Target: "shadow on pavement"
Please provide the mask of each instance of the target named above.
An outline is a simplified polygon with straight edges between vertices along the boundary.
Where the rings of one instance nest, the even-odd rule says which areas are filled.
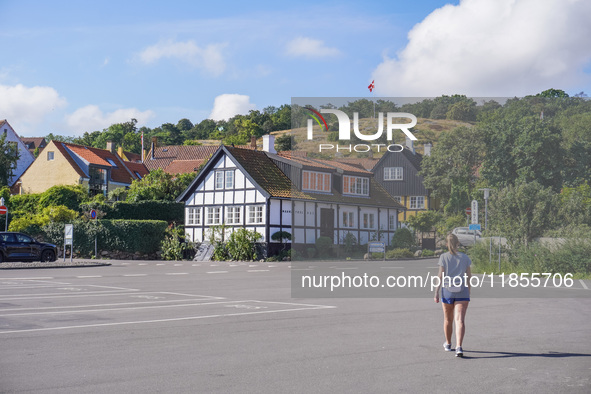
[[[496,352],[486,351],[470,350],[468,351],[464,350],[464,354],[463,359],[495,358],[523,357],[527,357],[557,358],[576,357],[591,357],[591,354],[572,353],[556,352],[551,351],[547,353],[526,353],[504,352]],[[485,354],[482,356],[477,354]]]

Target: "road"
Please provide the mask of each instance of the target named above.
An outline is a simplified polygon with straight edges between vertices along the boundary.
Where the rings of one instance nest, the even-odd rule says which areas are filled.
[[[476,298],[469,305],[463,360],[443,351],[442,308],[430,298],[292,298],[290,272],[322,265],[352,273],[360,270],[345,263],[213,263],[137,261],[114,261],[108,267],[45,269],[1,270],[0,275],[0,393],[349,393],[434,392],[521,392],[526,393],[591,392],[591,282],[583,282],[568,291],[579,298]],[[435,260],[388,262],[392,272],[410,268],[414,272],[435,271]]]

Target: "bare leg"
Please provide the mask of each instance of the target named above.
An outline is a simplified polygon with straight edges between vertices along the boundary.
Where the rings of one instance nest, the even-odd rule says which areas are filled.
[[[445,338],[447,343],[451,344],[452,333],[453,331],[454,309],[454,304],[447,304],[442,302],[442,304],[444,315],[444,321],[443,326]]]
[[[465,317],[469,301],[457,301],[454,305],[455,312],[456,334],[456,346],[462,346],[464,336],[465,332]]]

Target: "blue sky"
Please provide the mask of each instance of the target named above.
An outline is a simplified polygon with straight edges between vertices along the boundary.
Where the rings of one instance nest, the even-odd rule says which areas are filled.
[[[274,1],[104,1],[99,2],[0,0],[2,27],[0,34],[0,119],[6,118],[21,136],[43,136],[48,134],[79,135],[86,131],[102,130],[111,124],[137,118],[140,126],[154,127],[186,117],[195,123],[207,118],[222,118],[250,110],[291,103],[291,97],[351,97],[366,96],[386,97],[433,96],[458,93],[474,96],[520,96],[558,87],[573,95],[582,91],[591,94],[591,27],[591,2],[580,0],[545,0],[381,1],[304,1],[283,3]],[[375,79],[376,89],[371,95],[366,86]]]

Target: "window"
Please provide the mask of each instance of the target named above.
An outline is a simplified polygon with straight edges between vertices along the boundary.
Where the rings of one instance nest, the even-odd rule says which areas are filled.
[[[207,209],[207,213],[206,224],[209,225],[216,225],[221,224],[221,207],[208,207]]]
[[[52,151],[48,151],[47,154],[47,160],[49,161],[54,160],[54,152]]]
[[[216,171],[215,174],[215,189],[233,188],[234,186],[234,172],[233,170],[231,171]]]
[[[352,176],[343,176],[343,194],[351,194],[362,195],[369,196],[369,178],[356,177]]]
[[[371,229],[375,228],[375,217],[374,213],[363,213],[362,219],[363,218],[362,228],[365,229]]]
[[[401,167],[385,167],[384,170],[384,180],[388,181],[395,180],[403,180],[403,168]]]
[[[401,196],[394,196],[393,199],[397,202],[401,204],[402,204],[402,200]]]
[[[249,206],[248,209],[248,223],[251,224],[256,224],[263,223],[263,206]]]
[[[215,189],[223,189],[224,187],[224,171],[219,171],[215,172]]]
[[[117,168],[117,165],[116,164],[112,159],[108,158],[106,159],[110,165],[116,168]]]
[[[424,196],[411,196],[410,199],[410,209],[424,209]]]
[[[391,214],[390,216],[389,214],[389,229],[392,230],[396,230],[396,216],[395,214]]]
[[[351,228],[355,227],[355,222],[354,218],[355,216],[354,212],[344,212],[346,211],[342,212],[342,223],[343,227],[347,228]]]
[[[201,208],[188,208],[187,223],[187,225],[200,225],[201,223]]]
[[[227,207],[226,210],[226,219],[225,223],[228,224],[240,224],[241,220],[241,207],[237,206],[233,206],[235,207]]]
[[[225,188],[229,189],[234,187],[234,171],[226,171],[225,174]]]
[[[305,190],[327,192],[331,192],[331,181],[330,174],[326,173],[317,172],[309,171],[303,171],[302,178],[302,189]]]
[[[138,173],[140,172],[134,171],[134,175],[135,174],[137,178],[141,180],[142,178],[142,176]]]

